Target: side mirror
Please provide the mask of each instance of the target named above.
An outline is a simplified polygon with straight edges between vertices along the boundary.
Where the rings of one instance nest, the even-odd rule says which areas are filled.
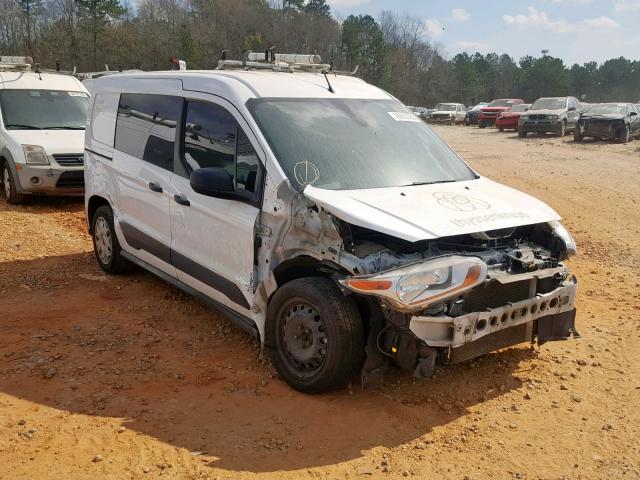
[[[634,111],[632,111],[631,113],[630,111],[630,116],[634,116],[638,115],[638,113]]]
[[[569,107],[568,110],[569,111],[576,111],[576,107],[572,106],[573,107]]]
[[[235,189],[232,175],[224,169],[219,167],[208,167],[196,169],[190,174],[190,184],[192,189],[197,193],[208,196],[215,197],[225,197],[234,192]]]

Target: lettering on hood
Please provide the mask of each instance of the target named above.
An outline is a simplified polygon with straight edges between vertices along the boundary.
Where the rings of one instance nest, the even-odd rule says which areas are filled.
[[[450,192],[434,192],[433,196],[437,201],[440,206],[453,210],[468,212],[478,210],[485,210],[491,208],[491,205],[485,201]]]

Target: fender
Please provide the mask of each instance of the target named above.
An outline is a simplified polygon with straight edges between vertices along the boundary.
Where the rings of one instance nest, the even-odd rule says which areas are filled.
[[[22,194],[30,194],[32,193],[24,189],[20,183],[19,177],[16,169],[15,162],[14,158],[11,152],[4,146],[0,152],[0,157],[5,159],[6,162],[9,167],[14,179],[17,193]]]

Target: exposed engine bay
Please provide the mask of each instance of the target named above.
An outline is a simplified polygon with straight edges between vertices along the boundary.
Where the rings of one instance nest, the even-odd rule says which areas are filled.
[[[342,284],[360,294],[378,295],[383,321],[375,339],[375,345],[384,358],[379,358],[377,363],[368,359],[363,374],[373,371],[389,359],[403,368],[413,370],[418,377],[431,377],[436,363],[457,363],[505,347],[537,339],[539,344],[552,339],[566,338],[575,333],[575,281],[562,261],[572,254],[573,248],[551,222],[417,242],[410,242],[364,228],[340,222],[339,227],[345,249],[359,259],[354,271],[356,281],[348,280]],[[479,263],[487,272],[456,294],[454,285],[449,285],[447,292],[454,292],[439,301],[437,295],[415,304],[400,302],[393,296],[372,289],[391,277],[380,274],[440,261],[450,263],[453,258],[462,263],[467,258]],[[371,290],[357,279],[376,281]],[[401,281],[392,284],[399,292],[402,287]]]

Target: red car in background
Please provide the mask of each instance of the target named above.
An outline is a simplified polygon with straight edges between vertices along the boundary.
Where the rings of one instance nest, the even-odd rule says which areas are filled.
[[[515,105],[509,110],[499,114],[496,120],[495,125],[499,130],[501,132],[505,130],[518,130],[518,122],[521,114],[527,111],[532,104],[519,104]]]
[[[524,100],[520,99],[497,99],[492,101],[489,105],[481,109],[481,111],[478,123],[479,128],[484,128],[494,125],[499,114],[511,109],[515,105],[524,104]]]

